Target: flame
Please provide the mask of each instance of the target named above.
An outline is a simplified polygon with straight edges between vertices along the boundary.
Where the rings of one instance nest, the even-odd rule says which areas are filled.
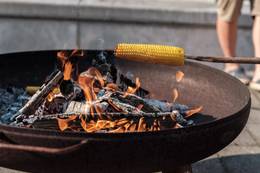
[[[101,87],[104,87],[104,83],[105,83],[103,79],[102,75],[96,68],[92,67],[88,69],[89,74],[95,77],[95,81],[96,80],[100,83]]]
[[[178,129],[178,128],[182,128],[183,126],[178,123],[176,123],[173,128]]]
[[[95,107],[94,107],[100,119],[102,119],[102,112],[103,112],[100,106],[101,105],[95,105]]]
[[[73,68],[71,61],[70,63],[70,58],[73,56],[83,56],[84,54],[82,50],[75,49],[75,51],[74,49],[70,55],[69,56],[68,52],[64,51],[61,51],[57,53],[57,58],[61,61],[62,65],[62,68],[64,68],[63,74],[64,76],[64,80],[70,80],[71,78],[72,66]]]
[[[58,122],[58,125],[61,131],[63,131],[69,128],[69,122],[73,121],[74,120],[79,116],[76,115],[72,115],[70,116],[66,119],[57,118]]]
[[[80,117],[81,123],[81,127],[87,132],[93,132],[94,130],[94,129],[93,126],[94,128],[93,124],[94,126],[94,121],[93,120],[91,121],[87,124],[83,116]]]
[[[118,86],[116,84],[112,83],[109,83],[106,85],[106,89],[112,91],[117,91],[118,90]]]
[[[47,98],[48,102],[52,102],[55,97],[56,94],[57,96],[60,92],[60,91],[59,87],[55,87],[48,95]]]
[[[80,74],[79,79],[78,77],[78,82],[80,86],[84,92],[85,97],[86,101],[91,102],[94,100],[95,94],[93,89],[94,79],[92,76]]]
[[[134,124],[133,120],[130,124],[130,125],[128,129],[128,131],[131,131],[132,132],[136,130],[136,126],[137,126],[135,122]]]
[[[141,117],[138,124],[138,128],[137,131],[140,132],[147,130],[146,129],[146,123],[144,121],[144,117]]]
[[[67,53],[64,51],[59,51],[61,52],[57,52],[57,57],[61,62],[62,63],[62,67],[64,67],[65,64],[68,59]]]
[[[98,129],[109,128],[110,126],[110,122],[106,120],[98,120],[96,124],[96,127],[100,128]]]
[[[70,80],[71,78],[72,67],[72,63],[68,61],[69,62],[66,62],[64,66],[64,70],[63,74],[64,76],[64,80]]]
[[[125,131],[129,131],[129,127],[131,126],[131,122],[129,122],[124,125]]]
[[[175,77],[176,75],[176,81],[179,82],[183,79],[184,75],[185,74],[181,71],[177,71]]]
[[[135,84],[137,86],[133,88],[134,87],[128,87],[127,90],[123,96],[124,97],[128,96],[129,94],[133,94],[140,88],[141,84],[140,80],[137,76]]]
[[[84,54],[83,50],[75,49],[74,49],[70,55],[70,57],[75,56],[84,56]]]
[[[185,118],[189,117],[199,112],[203,109],[203,106],[199,106],[201,107],[196,108],[186,111],[186,115]]]
[[[178,91],[175,87],[173,90],[173,101],[174,103],[177,99],[179,95]]]
[[[84,93],[86,101],[90,103],[96,100],[97,99],[97,95],[96,94],[99,90],[98,88],[94,88],[94,85],[95,81],[98,81],[100,85],[101,88],[103,88],[105,83],[100,72],[96,69],[96,68],[92,67],[85,72],[81,73],[78,79],[78,82]],[[102,109],[97,105],[93,106],[90,106],[90,112],[93,118],[94,116],[95,110],[98,114],[100,119],[101,117],[102,119],[101,113],[102,115]]]
[[[121,118],[119,119],[114,117],[114,114],[109,117],[107,116],[103,116],[103,111],[98,99],[97,98],[97,94],[101,89],[105,89],[106,91],[115,92],[119,90],[119,87],[114,83],[106,83],[101,73],[96,68],[92,67],[86,71],[80,74],[78,78],[78,83],[84,93],[86,104],[88,104],[90,109],[90,115],[81,116],[72,115],[66,119],[62,119],[58,118],[58,124],[61,131],[63,131],[69,128],[72,130],[83,130],[89,133],[92,132],[96,132],[104,130],[113,133],[130,132],[157,131],[161,130],[162,126],[161,127],[162,120],[172,119],[174,124],[173,128],[181,128],[182,126],[177,123],[176,116],[173,112],[169,117],[155,118],[149,124],[146,118],[141,116],[137,119],[129,120],[129,118]],[[83,56],[83,51],[75,50],[69,55],[67,53],[62,51],[57,53],[57,57],[61,60],[64,70],[63,72],[64,76],[64,80],[71,80],[71,74],[73,69],[73,65],[69,59],[72,56]],[[133,94],[140,88],[141,84],[140,79],[137,77],[135,81],[135,87],[128,87],[126,91],[122,95],[126,98],[129,94]],[[126,113],[120,107],[116,105],[112,98],[109,98],[105,101],[108,102],[109,106],[118,112],[123,114]],[[185,112],[186,118],[191,116],[196,113],[202,110],[202,106],[197,108],[189,110]],[[179,82],[183,79],[184,73],[180,71],[177,71],[176,76],[176,81]],[[175,102],[179,96],[178,90],[175,87],[172,92],[173,96],[173,102]],[[56,91],[52,91],[47,97],[48,101],[52,101],[55,96]],[[142,104],[138,104],[135,109],[135,113],[141,111],[144,105]],[[168,107],[175,103],[166,103]],[[78,126],[79,122],[81,127]]]
[[[98,81],[102,89],[104,87],[104,83],[105,83],[101,74],[96,68],[92,67],[87,70],[87,71],[80,74],[78,81],[79,84],[82,88],[85,94],[86,100],[88,101],[92,101],[96,99],[96,96],[94,90],[94,82],[97,81]]]
[[[113,121],[109,120],[97,120],[96,122],[92,120],[87,123],[86,122],[82,116],[81,119],[81,125],[83,129],[87,132],[95,132],[101,130],[109,129],[112,128],[116,128],[113,130],[108,131],[111,133],[125,132],[132,124],[125,118],[124,118],[117,120]],[[132,129],[133,131],[136,129]]]
[[[121,119],[117,121],[116,120],[116,125],[119,126],[121,126],[129,122],[130,121],[125,118],[123,118]]]
[[[118,128],[109,132],[113,133],[120,133],[125,132],[125,128],[124,127],[120,127]]]

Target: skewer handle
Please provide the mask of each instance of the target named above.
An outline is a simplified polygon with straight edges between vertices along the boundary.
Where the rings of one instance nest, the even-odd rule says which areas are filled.
[[[219,57],[203,56],[194,56],[186,55],[185,58],[188,59],[198,61],[208,62],[221,63],[233,63],[250,64],[260,64],[260,58],[256,57],[227,57],[229,58],[225,57]]]

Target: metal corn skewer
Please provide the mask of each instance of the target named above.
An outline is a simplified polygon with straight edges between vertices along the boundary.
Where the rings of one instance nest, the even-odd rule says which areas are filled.
[[[154,63],[159,64],[163,64],[179,66],[184,65],[184,63],[185,59],[189,59],[191,60],[208,62],[221,63],[233,63],[256,64],[260,64],[260,58],[254,57],[231,57],[227,58],[225,57],[203,56],[197,56],[185,55],[184,49],[179,47],[171,46],[160,45],[150,44],[134,44],[120,43],[122,44],[118,44],[115,50],[115,56],[118,58],[136,61]]]

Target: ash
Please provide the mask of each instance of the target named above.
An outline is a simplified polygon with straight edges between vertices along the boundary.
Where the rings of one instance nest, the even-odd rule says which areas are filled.
[[[12,87],[8,87],[6,88],[0,88],[0,122],[6,124],[8,124],[12,122],[15,117],[14,116],[17,112],[30,98],[31,97],[27,94],[25,90],[21,88]]]

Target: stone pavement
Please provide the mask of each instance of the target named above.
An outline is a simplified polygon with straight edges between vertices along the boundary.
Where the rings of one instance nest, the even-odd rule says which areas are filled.
[[[260,173],[260,93],[252,90],[250,90],[251,94],[252,104],[249,119],[246,126],[242,132],[231,144],[221,151],[212,156],[193,165],[193,172],[196,173],[255,173]]]

